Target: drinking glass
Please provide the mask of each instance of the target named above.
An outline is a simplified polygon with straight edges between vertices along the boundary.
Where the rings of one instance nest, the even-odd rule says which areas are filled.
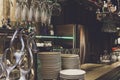
[[[19,63],[20,75],[20,79],[18,80],[28,80],[26,77],[28,73],[29,73],[33,66],[33,55],[31,50],[32,46],[31,44],[33,41],[33,36],[32,38],[30,34],[28,37],[27,35],[27,41],[26,45],[27,43],[26,50],[24,56],[20,62]]]

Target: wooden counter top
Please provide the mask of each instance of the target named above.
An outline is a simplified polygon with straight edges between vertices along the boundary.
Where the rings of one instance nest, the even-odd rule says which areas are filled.
[[[81,65],[81,69],[85,70],[86,71],[85,80],[117,80],[115,78],[119,77],[120,75],[120,74],[118,76],[118,73],[120,73],[120,66],[120,62],[116,62],[114,63],[107,65],[109,64],[98,64],[88,63]]]

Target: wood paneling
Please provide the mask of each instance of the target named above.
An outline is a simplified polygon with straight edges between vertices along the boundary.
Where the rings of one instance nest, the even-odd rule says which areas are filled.
[[[74,34],[74,29],[75,25],[73,24],[69,24],[67,25],[60,25],[56,26],[56,33],[57,35],[66,36],[73,36]]]
[[[75,29],[76,25],[74,24],[69,24],[65,25],[59,25],[55,27],[55,34],[59,36],[63,36],[72,37],[74,38],[73,40],[70,40],[62,39],[56,42],[57,43],[60,45],[61,45],[66,48],[73,48],[74,46],[75,35]]]

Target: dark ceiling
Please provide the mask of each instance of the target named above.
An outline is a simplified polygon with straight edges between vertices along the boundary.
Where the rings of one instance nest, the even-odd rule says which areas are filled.
[[[61,3],[62,7],[62,11],[60,16],[56,16],[52,18],[55,18],[53,19],[53,23],[58,24],[84,24],[93,25],[93,23],[96,23],[96,12],[97,6],[94,4],[89,2],[85,2],[86,0],[85,1],[73,0],[67,0]]]
[[[54,16],[53,19],[52,23],[57,24],[81,24],[85,25],[94,26],[99,25],[97,24],[102,22],[99,22],[96,18],[96,11],[98,7],[98,5],[93,2],[94,1],[99,1],[97,0],[59,0],[60,3],[62,7],[62,11],[60,16]],[[111,0],[113,4],[117,5],[117,0]]]

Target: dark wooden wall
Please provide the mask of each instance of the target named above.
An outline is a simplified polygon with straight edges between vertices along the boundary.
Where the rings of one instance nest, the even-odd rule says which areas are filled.
[[[84,25],[86,32],[87,45],[87,49],[86,62],[95,62],[99,60],[99,57],[101,53],[102,55],[104,50],[108,50],[108,53],[112,52],[111,51],[111,49],[114,45],[114,39],[116,38],[116,34],[114,33],[106,33],[101,31],[102,26],[102,22],[101,22],[97,20],[96,19],[96,13],[95,6],[91,4],[82,4],[77,1],[77,0],[66,0],[66,2],[62,3],[62,11],[60,16],[56,16],[52,18],[52,23],[55,25],[72,24],[79,24]]]

